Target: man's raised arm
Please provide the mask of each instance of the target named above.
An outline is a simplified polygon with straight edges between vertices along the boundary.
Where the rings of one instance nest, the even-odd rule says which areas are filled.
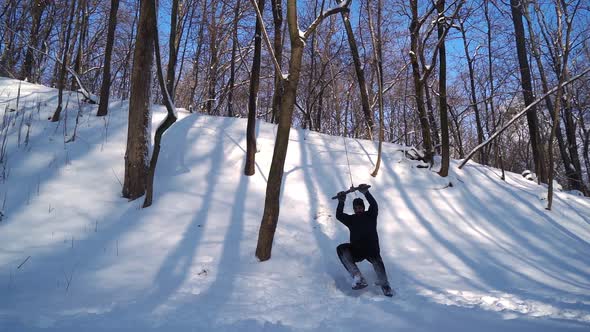
[[[341,192],[337,194],[338,198],[338,205],[336,211],[336,219],[338,220],[345,225],[348,225],[350,221],[351,216],[343,212],[345,202],[346,198],[346,193],[342,192]]]
[[[376,217],[378,214],[378,205],[376,201],[372,195],[369,191],[369,186],[365,185],[366,184],[362,184],[360,185],[359,186],[359,191],[365,195],[365,197],[370,205],[368,211],[369,214]]]

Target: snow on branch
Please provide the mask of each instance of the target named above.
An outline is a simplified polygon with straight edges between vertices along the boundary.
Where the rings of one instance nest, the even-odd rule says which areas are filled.
[[[313,33],[319,24],[327,17],[331,15],[343,12],[349,11],[349,7],[351,0],[344,0],[334,7],[322,12],[311,24],[308,29],[304,31],[302,36],[304,40],[312,33]]]

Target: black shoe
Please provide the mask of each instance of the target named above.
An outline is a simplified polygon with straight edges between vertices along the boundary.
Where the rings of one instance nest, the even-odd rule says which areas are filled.
[[[357,290],[362,289],[368,286],[367,282],[365,280],[362,276],[355,276],[353,279],[352,289]]]
[[[362,289],[368,286],[368,284],[366,283],[363,282],[355,284],[351,287],[353,288],[351,289],[358,290]]]
[[[392,288],[388,285],[383,285],[385,286],[381,286],[383,293],[385,296],[392,297],[395,293]]]

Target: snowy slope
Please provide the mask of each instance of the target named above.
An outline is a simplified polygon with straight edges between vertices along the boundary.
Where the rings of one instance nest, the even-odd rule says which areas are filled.
[[[546,189],[509,172],[505,183],[499,179],[499,170],[471,163],[460,171],[454,161],[449,178],[445,179],[403,157],[401,145],[385,144],[382,167],[376,179],[369,176],[376,160],[376,143],[330,136],[292,129],[286,165],[280,217],[271,260],[260,264],[254,256],[276,126],[259,122],[257,168],[254,177],[242,176],[245,152],[245,120],[178,112],[182,117],[165,136],[156,178],[154,206],[140,210],[142,199],[130,202],[120,197],[126,139],[127,102],[112,100],[108,118],[95,118],[96,106],[79,104],[75,93],[69,96],[65,134],[63,120],[59,125],[46,121],[56,106],[56,90],[22,82],[19,111],[6,113],[13,120],[8,130],[6,179],[0,183],[0,210],[4,215],[0,225],[0,331],[359,331],[545,331],[588,330],[590,326],[590,199],[556,192],[553,211],[546,211]],[[351,185],[345,147],[346,142],[354,184],[368,183],[379,205],[379,231],[382,254],[396,297],[386,299],[375,285],[354,292],[334,249],[348,239],[347,229],[334,219],[336,204],[330,197]],[[0,78],[0,114],[15,106],[19,81]],[[369,263],[363,262],[360,267],[371,284],[376,278]],[[77,111],[81,113],[75,142],[64,143],[72,134]],[[166,111],[154,106],[154,128]],[[30,117],[29,142],[24,143]],[[351,212],[351,196],[344,211]]]

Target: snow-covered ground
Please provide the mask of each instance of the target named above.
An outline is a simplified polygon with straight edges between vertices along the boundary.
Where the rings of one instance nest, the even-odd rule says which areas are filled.
[[[258,262],[254,255],[277,126],[259,122],[256,175],[243,177],[246,120],[179,112],[181,118],[165,136],[156,176],[154,205],[140,210],[143,199],[129,202],[121,197],[126,139],[127,102],[112,100],[107,118],[95,118],[96,105],[79,104],[76,94],[65,94],[67,126],[46,121],[55,109],[57,97],[55,89],[22,83],[18,111],[8,111],[16,106],[18,81],[0,78],[0,115],[11,124],[0,133],[8,132],[5,163],[0,165],[0,212],[0,331],[411,331],[588,331],[590,327],[590,199],[561,192],[556,193],[553,211],[546,210],[546,189],[510,172],[503,183],[499,170],[470,163],[461,171],[453,161],[450,176],[445,179],[405,158],[399,145],[385,144],[381,170],[376,178],[369,176],[376,161],[376,143],[330,136],[297,129],[291,131],[278,229],[270,262]],[[379,231],[382,254],[396,297],[388,298],[374,285],[375,275],[367,261],[359,264],[371,286],[355,292],[336,255],[335,246],[348,240],[348,230],[335,219],[336,202],[330,197],[351,185],[345,147],[346,142],[354,184],[368,183],[379,205]],[[153,120],[156,125],[165,116],[165,110],[157,105]],[[64,143],[72,136],[78,110],[81,114],[74,142]],[[353,195],[349,197],[345,211],[350,212]]]

